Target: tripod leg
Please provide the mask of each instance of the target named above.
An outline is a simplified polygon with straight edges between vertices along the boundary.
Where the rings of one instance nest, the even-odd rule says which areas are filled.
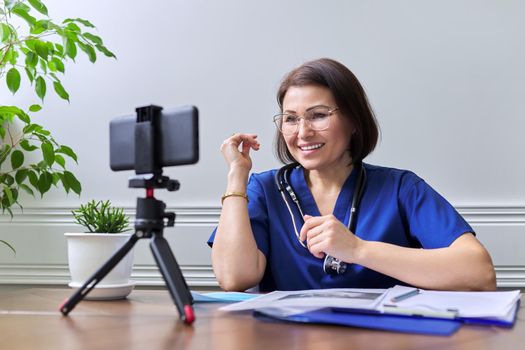
[[[139,238],[135,233],[118,251],[87,280],[82,287],[81,287],[67,300],[61,305],[59,309],[64,316],[67,316],[69,312],[73,310],[77,303],[81,301],[115,266],[122,260],[133,247]]]
[[[193,309],[191,305],[193,301],[192,297],[178,264],[172,252],[166,239],[160,235],[153,235],[150,246],[158,266],[166,283],[171,296],[178,310],[181,320],[190,325],[195,319]]]

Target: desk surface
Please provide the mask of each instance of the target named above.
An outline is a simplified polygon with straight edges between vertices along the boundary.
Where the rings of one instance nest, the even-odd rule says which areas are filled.
[[[525,344],[525,310],[521,307],[515,328],[509,329],[495,327],[463,326],[454,336],[446,337],[415,335],[333,326],[303,325],[265,322],[255,319],[249,314],[231,314],[218,311],[219,304],[195,304],[195,310],[197,319],[193,326],[186,326],[178,320],[176,309],[166,290],[134,290],[126,300],[114,301],[82,301],[71,313],[69,317],[63,317],[58,311],[58,305],[72,293],[67,289],[39,288],[15,286],[0,286],[0,349],[182,349],[262,349],[266,350],[281,349],[393,349],[510,349]]]

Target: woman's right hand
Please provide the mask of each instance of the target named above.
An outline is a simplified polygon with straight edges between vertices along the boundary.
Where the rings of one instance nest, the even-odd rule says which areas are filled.
[[[249,134],[235,133],[224,141],[221,146],[221,151],[225,160],[231,169],[236,168],[242,169],[250,172],[252,166],[252,162],[249,154],[251,149],[257,151],[260,147],[256,134]]]

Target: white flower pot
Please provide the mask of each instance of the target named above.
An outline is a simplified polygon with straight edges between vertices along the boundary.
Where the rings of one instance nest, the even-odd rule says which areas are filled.
[[[64,233],[67,239],[69,268],[72,280],[69,285],[73,288],[79,288],[118,250],[129,240],[130,233],[111,234],[103,233]],[[130,280],[133,264],[133,250],[131,250],[113,269],[109,274],[105,276],[86,297],[85,299],[97,300],[108,299],[118,299],[125,298],[132,290],[135,283]]]

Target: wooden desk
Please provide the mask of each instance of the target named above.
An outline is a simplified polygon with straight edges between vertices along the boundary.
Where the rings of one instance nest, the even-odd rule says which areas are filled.
[[[67,289],[12,286],[0,286],[0,349],[109,349],[113,350],[128,349],[216,349],[220,350],[239,349],[262,349],[266,350],[283,349],[368,349],[514,349],[522,347],[525,342],[525,311],[521,307],[516,326],[512,330],[494,327],[464,326],[451,337],[425,336],[332,326],[303,325],[265,322],[255,319],[249,314],[230,314],[217,311],[219,304],[196,304],[195,309],[197,320],[191,328],[178,321],[177,312],[166,290],[134,290],[127,300],[115,301],[82,301],[72,312],[69,317],[63,317],[58,311],[58,305],[72,293]]]

